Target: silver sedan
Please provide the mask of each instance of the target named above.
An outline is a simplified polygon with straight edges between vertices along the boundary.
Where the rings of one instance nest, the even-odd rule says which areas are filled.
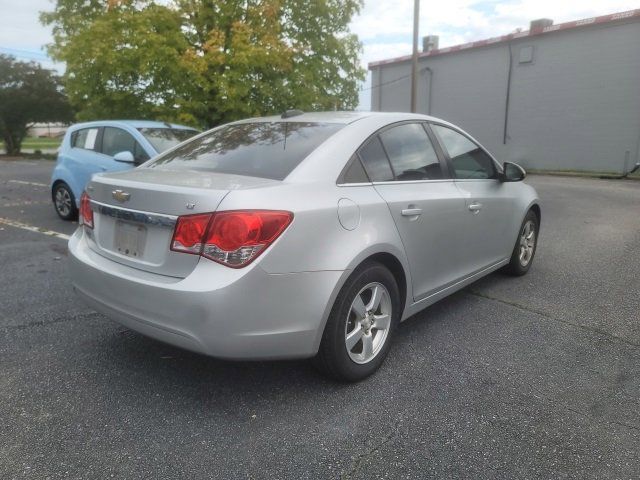
[[[81,198],[81,225],[70,240],[71,276],[76,291],[96,310],[130,328],[157,339],[198,352],[226,359],[276,359],[313,357],[315,365],[339,380],[355,381],[370,375],[380,366],[389,351],[397,325],[429,305],[500,267],[515,275],[526,274],[534,259],[541,216],[536,190],[522,182],[526,172],[514,163],[499,164],[474,138],[450,123],[418,114],[349,112],[305,113],[290,110],[281,116],[251,119],[224,125],[195,137],[130,171],[95,175]]]

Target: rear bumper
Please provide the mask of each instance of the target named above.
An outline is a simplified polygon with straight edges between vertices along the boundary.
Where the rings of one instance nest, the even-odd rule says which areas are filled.
[[[231,269],[203,259],[186,278],[180,279],[144,272],[106,259],[90,249],[84,237],[83,228],[79,228],[69,241],[71,279],[77,293],[93,308],[119,323],[150,337],[187,349],[220,358],[237,359],[277,359],[310,357],[316,353],[334,290],[343,272],[329,271],[276,274],[268,274],[256,263],[242,269]]]

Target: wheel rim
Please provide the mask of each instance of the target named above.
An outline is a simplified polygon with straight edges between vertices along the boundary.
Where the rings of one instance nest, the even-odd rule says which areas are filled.
[[[392,314],[392,307],[390,295],[386,287],[378,282],[372,282],[367,285],[355,296],[348,314],[345,329],[345,345],[350,358],[356,363],[361,364],[367,363],[374,359],[382,349],[387,339],[391,324]]]
[[[521,265],[525,267],[529,264],[534,254],[536,238],[535,231],[535,223],[530,220],[525,223],[520,236],[519,247],[519,260]]]
[[[55,197],[55,206],[60,215],[64,216],[68,216],[70,214],[72,206],[71,196],[67,189],[63,187],[61,187],[56,190]]]

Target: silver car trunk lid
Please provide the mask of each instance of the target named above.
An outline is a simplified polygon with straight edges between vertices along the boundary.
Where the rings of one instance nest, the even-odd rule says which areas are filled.
[[[139,168],[133,170],[94,176],[87,188],[94,213],[94,230],[87,229],[90,247],[96,252],[117,262],[139,269],[168,276],[184,278],[194,269],[200,256],[170,251],[170,245],[178,216],[214,212],[222,200],[231,189],[255,188],[275,181],[251,177],[196,171],[177,171]]]

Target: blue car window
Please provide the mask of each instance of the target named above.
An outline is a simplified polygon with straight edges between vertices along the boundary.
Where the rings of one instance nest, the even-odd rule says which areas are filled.
[[[78,130],[72,133],[70,141],[72,147],[76,148],[80,148],[88,150],[95,150],[96,146],[96,141],[99,128],[87,128]]]
[[[149,159],[148,155],[130,133],[122,129],[113,127],[105,127],[103,135],[101,152],[106,155],[113,156],[120,152],[127,151],[133,155],[136,163],[140,163]]]

